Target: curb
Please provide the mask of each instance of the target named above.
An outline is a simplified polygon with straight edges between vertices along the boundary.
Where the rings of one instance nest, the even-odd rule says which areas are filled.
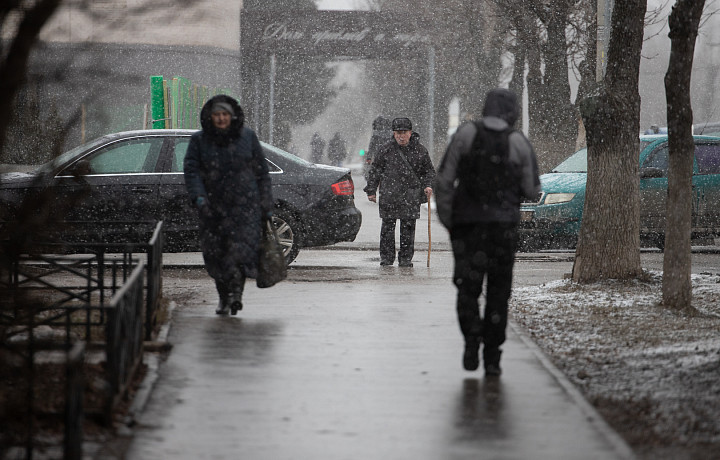
[[[129,427],[136,423],[136,417],[143,412],[156,383],[159,377],[159,369],[161,357],[158,353],[150,352],[145,354],[147,369],[146,375],[134,396],[126,417],[124,421],[125,425]],[[169,332],[173,312],[177,305],[173,300],[168,305],[167,319],[160,329],[156,342],[162,344],[168,344],[167,339]]]
[[[573,384],[569,380],[552,362],[549,356],[533,341],[527,335],[524,330],[513,321],[509,320],[508,324],[512,330],[531,351],[545,368],[580,409],[590,424],[597,429],[613,448],[618,455],[618,458],[625,460],[633,460],[637,458],[631,448],[621,436],[612,428],[589,402],[585,398],[578,388]]]

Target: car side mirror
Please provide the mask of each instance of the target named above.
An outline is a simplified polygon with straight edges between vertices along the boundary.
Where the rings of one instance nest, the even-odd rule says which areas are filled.
[[[665,170],[655,167],[645,167],[640,170],[639,175],[641,179],[646,178],[660,178],[665,177]]]

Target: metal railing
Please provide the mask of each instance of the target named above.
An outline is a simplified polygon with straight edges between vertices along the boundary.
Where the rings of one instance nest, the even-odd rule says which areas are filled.
[[[82,459],[83,426],[82,428],[83,416],[83,403],[85,382],[84,375],[85,346],[84,342],[78,342],[67,352],[66,367],[66,394],[64,420],[64,437],[63,448],[65,460],[78,460]]]
[[[108,381],[113,397],[108,399],[108,405],[105,414],[108,418],[106,422],[111,423],[112,412],[120,397],[126,393],[128,383],[142,360],[143,342],[143,307],[144,263],[140,262],[135,268],[125,284],[118,290],[110,301],[106,326],[106,348]]]
[[[34,246],[44,255],[22,255],[11,261],[4,259],[0,277],[0,327],[1,347],[22,360],[27,378],[26,402],[25,458],[32,459],[37,403],[47,396],[37,394],[36,357],[37,350],[65,350],[67,354],[64,417],[64,458],[82,458],[82,420],[89,410],[98,410],[101,422],[111,424],[115,407],[127,390],[128,384],[142,362],[143,338],[151,339],[157,320],[157,313],[162,291],[163,223],[158,221],[148,242],[93,243],[56,243]],[[104,352],[106,364],[102,371],[108,390],[100,407],[83,407],[86,349],[97,350],[99,345]],[[43,337],[36,333],[39,326],[48,326],[63,336]],[[137,259],[137,254],[147,253],[147,263]]]
[[[130,261],[140,253],[146,254],[146,264],[145,331],[145,340],[152,340],[155,327],[157,323],[157,314],[162,294],[162,280],[163,254],[165,243],[163,220],[155,223],[149,241],[138,241],[139,234],[146,234],[150,232],[137,230],[137,225],[142,226],[145,222],[137,223],[133,233],[119,236],[127,241],[108,242],[86,241],[66,241],[50,243],[37,243],[36,248],[49,254],[59,252],[81,254],[85,257],[96,256],[97,271],[96,275],[82,275],[90,284],[95,283],[100,295],[100,305],[104,304],[107,289],[112,295],[127,278],[132,269]],[[83,223],[78,222],[66,223],[63,232],[72,234],[74,228],[81,227]],[[57,260],[66,264],[57,271],[67,271],[71,268],[67,265],[70,255]],[[49,264],[51,260],[45,260],[40,256],[35,256],[35,262]],[[129,226],[133,223],[114,222],[115,225]],[[52,289],[63,290],[60,286],[49,286]],[[118,240],[118,232],[112,235]],[[26,263],[32,258],[25,258]],[[54,273],[48,273],[47,278]]]

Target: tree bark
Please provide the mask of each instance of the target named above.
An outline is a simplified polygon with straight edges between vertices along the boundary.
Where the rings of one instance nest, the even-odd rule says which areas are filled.
[[[23,18],[20,22],[17,31],[0,63],[0,154],[4,149],[5,135],[10,124],[15,97],[25,81],[30,52],[37,41],[42,28],[58,7],[62,0],[40,0],[23,12]]]
[[[586,131],[588,147],[588,169],[583,217],[572,275],[574,281],[584,283],[608,279],[630,279],[639,277],[642,272],[639,247],[639,187],[638,168],[640,99],[638,89],[639,69],[643,35],[644,17],[647,4],[646,0],[626,0],[615,3],[611,24],[612,28],[605,79],[591,96],[580,102],[580,109]]]
[[[690,84],[695,44],[705,0],[678,0],[673,7],[669,18],[671,49],[668,68],[665,78],[669,140],[668,192],[666,210],[665,251],[663,265],[663,304],[680,309],[690,308],[692,298],[691,271],[692,176],[695,146],[692,135],[693,114],[690,96]]]

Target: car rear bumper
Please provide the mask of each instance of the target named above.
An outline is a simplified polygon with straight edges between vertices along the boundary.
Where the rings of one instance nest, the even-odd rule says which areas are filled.
[[[362,213],[354,206],[328,212],[324,211],[321,216],[315,213],[303,216],[302,219],[304,226],[303,238],[299,245],[301,247],[310,247],[321,246],[343,242],[353,242],[360,228],[362,221]]]

